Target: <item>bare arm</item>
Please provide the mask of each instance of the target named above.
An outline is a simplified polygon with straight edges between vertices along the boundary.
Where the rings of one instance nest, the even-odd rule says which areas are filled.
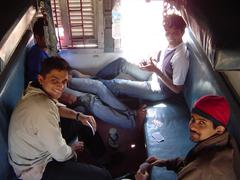
[[[135,175],[135,179],[138,180],[148,180],[149,175],[148,172],[146,172],[142,173],[141,171],[137,171],[137,173]]]
[[[183,85],[174,85],[172,80],[165,75],[164,74],[154,63],[152,59],[151,59],[145,64],[140,64],[140,68],[146,70],[147,70],[151,72],[155,72],[164,84],[170,89],[177,94],[181,92],[183,88]]]
[[[64,106],[60,106],[59,109],[59,113],[61,117],[68,118],[73,120],[77,120],[81,121],[83,125],[91,127],[92,126],[94,131],[96,131],[96,122],[93,116],[87,115],[85,115],[81,113],[71,109]]]
[[[64,106],[60,106],[62,107],[59,107],[59,111],[60,117],[67,118],[75,120],[78,112],[75,111],[71,109]]]
[[[183,159],[179,158],[172,159],[166,160],[160,159],[155,156],[150,156],[150,157],[146,159],[144,163],[143,163],[139,166],[139,170],[138,171],[144,174],[144,173],[149,171],[153,166],[163,167],[167,167],[168,170],[172,170],[176,172],[178,172],[181,168],[183,165]]]

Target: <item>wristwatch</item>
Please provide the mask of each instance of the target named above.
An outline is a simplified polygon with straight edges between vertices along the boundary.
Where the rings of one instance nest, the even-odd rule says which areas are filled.
[[[79,120],[80,114],[80,112],[78,112],[76,116],[76,120],[79,121],[81,120]]]

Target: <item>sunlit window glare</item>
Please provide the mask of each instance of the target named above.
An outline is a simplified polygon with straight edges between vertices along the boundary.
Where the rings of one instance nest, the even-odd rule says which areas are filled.
[[[163,107],[161,108],[166,107],[167,107],[166,104],[162,103],[159,103],[159,104],[152,106],[155,107]]]
[[[78,44],[76,45],[72,45],[75,47],[80,47],[81,49],[81,47],[94,48],[95,47],[96,49],[97,45],[95,44]]]
[[[131,146],[130,146],[132,149],[136,147],[136,145],[135,144],[131,144]]]
[[[60,28],[55,28],[55,31],[56,35],[60,37],[60,38],[64,37],[64,31],[63,27],[58,27]]]
[[[167,42],[165,38],[164,31],[162,25],[162,21],[163,1],[152,1],[148,3],[144,0],[121,0],[121,12],[122,16],[121,25],[121,39],[122,49],[125,56],[134,63],[138,63],[140,60],[145,59],[157,54],[157,53],[162,47],[166,45]]]

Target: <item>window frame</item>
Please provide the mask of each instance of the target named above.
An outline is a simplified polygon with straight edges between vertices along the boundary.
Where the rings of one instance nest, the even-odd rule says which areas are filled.
[[[69,48],[103,48],[103,43],[104,35],[103,37],[104,32],[103,23],[103,8],[102,1],[87,0],[51,0],[51,4],[52,8],[53,18],[55,26],[57,29],[56,34],[58,38],[60,48],[64,48],[62,49]],[[92,8],[93,17],[92,24],[92,29],[90,29],[90,31],[92,30],[92,37],[88,36],[83,37],[82,35],[78,36],[79,37],[74,37],[73,30],[72,32],[73,28],[71,25],[71,21],[70,23],[72,17],[70,13],[69,10],[68,4],[69,2],[71,7],[74,2],[80,2],[78,3],[82,2],[87,1],[92,4],[91,8]],[[54,1],[56,3],[57,7],[58,17],[57,15],[58,23],[56,23],[56,13],[54,5]],[[64,36],[60,38],[59,28],[63,28],[64,30]],[[79,26],[79,32],[83,28]],[[81,17],[79,17],[78,20],[81,21]],[[89,29],[85,28],[85,31]],[[85,20],[86,24],[88,23]],[[93,46],[89,45],[93,44]]]

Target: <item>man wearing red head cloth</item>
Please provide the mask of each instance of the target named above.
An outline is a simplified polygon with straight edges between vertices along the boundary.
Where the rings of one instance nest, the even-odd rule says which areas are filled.
[[[194,148],[190,150],[185,159],[178,158],[169,160],[163,160],[153,156],[148,158],[140,167],[136,176],[136,180],[142,180],[147,179],[148,175],[147,170],[153,166],[165,167],[169,170],[176,171],[178,179],[185,180],[235,180],[240,179],[238,167],[240,160],[238,147],[233,137],[227,132],[226,127],[230,118],[230,107],[225,97],[221,96],[208,95],[202,97],[196,101],[192,110],[189,125],[190,136],[191,140],[197,143]]]

